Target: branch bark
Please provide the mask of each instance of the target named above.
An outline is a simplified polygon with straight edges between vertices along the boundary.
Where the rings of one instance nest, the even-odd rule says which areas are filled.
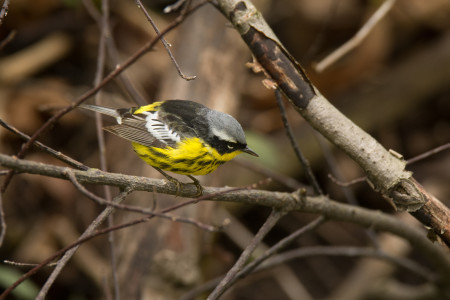
[[[420,186],[412,176],[412,172],[405,170],[405,162],[402,156],[392,151],[388,151],[372,137],[361,129],[327,101],[313,85],[302,68],[282,45],[257,9],[247,0],[217,0],[218,7],[239,33],[264,71],[267,77],[273,80],[295,108],[314,128],[358,163],[367,175],[370,185],[399,210],[407,210],[423,224],[427,226],[449,246],[450,242],[450,210],[437,199]]]
[[[440,272],[442,280],[450,285],[450,257],[445,249],[430,242],[423,232],[402,222],[396,218],[380,212],[336,202],[325,196],[307,196],[301,192],[287,193],[258,190],[251,190],[229,191],[229,188],[220,188],[204,187],[203,194],[205,198],[209,196],[208,200],[217,201],[223,201],[265,206],[286,211],[298,211],[322,215],[329,219],[353,223],[376,230],[389,232],[407,240],[428,258]],[[162,180],[104,172],[97,169],[90,169],[85,171],[51,165],[14,158],[0,153],[0,166],[12,169],[16,172],[34,174],[69,180],[69,174],[73,174],[80,183],[84,183],[114,186],[124,188],[130,188],[137,191],[146,191],[176,195],[178,190],[176,184]],[[194,197],[198,191],[194,184],[185,184],[178,193],[179,197]]]

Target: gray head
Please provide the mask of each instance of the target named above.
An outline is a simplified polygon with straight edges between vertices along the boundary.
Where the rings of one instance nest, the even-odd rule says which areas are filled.
[[[244,144],[246,144],[246,140],[244,132],[241,126],[237,120],[231,116],[225,113],[213,110],[210,110],[207,115],[207,119],[210,127],[210,133],[222,140],[225,141]]]
[[[248,148],[244,132],[242,127],[236,119],[225,113],[213,110],[208,110],[206,117],[209,129],[209,140],[208,142],[222,154],[229,153],[240,150],[255,156],[259,156],[255,152]]]

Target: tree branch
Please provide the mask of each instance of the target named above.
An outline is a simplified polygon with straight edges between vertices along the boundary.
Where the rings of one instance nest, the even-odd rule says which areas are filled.
[[[220,188],[204,187],[203,198],[214,201],[223,201],[265,206],[286,211],[298,211],[322,215],[328,219],[354,223],[365,227],[369,227],[375,230],[390,232],[407,240],[433,262],[442,275],[443,280],[450,282],[450,257],[439,245],[435,245],[430,242],[422,231],[408,225],[393,217],[381,212],[353,206],[336,202],[325,196],[306,196],[302,191],[291,193],[273,192],[261,190],[243,190],[235,191],[228,188]],[[153,192],[177,195],[177,185],[163,180],[103,172],[97,169],[90,169],[86,171],[77,170],[14,158],[0,153],[0,165],[18,172],[48,176],[68,180],[69,171],[73,173],[78,182],[102,185],[109,185],[124,188],[132,187],[133,190]],[[184,184],[178,193],[179,197],[194,197],[198,191],[194,184]]]
[[[412,176],[411,172],[405,170],[406,163],[401,155],[387,150],[372,137],[360,128],[327,101],[313,85],[300,65],[287,51],[279,41],[258,10],[247,0],[217,0],[218,7],[239,33],[268,77],[272,79],[306,121],[336,146],[352,158],[366,173],[371,186],[398,209],[416,213],[412,214],[423,224],[432,228],[435,234],[441,237],[446,244],[450,246],[450,210],[420,186]],[[441,213],[437,216],[432,213],[437,211]]]
[[[283,215],[287,212],[279,210],[272,210],[272,212],[249,244],[241,254],[239,258],[233,266],[219,283],[208,297],[207,300],[214,300],[219,298],[231,285],[234,282],[239,271],[241,271],[257,246],[273,227],[274,227]]]

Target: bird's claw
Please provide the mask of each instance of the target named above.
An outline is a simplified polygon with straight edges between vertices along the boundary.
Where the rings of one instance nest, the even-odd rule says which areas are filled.
[[[198,180],[194,177],[190,175],[187,176],[193,180],[193,185],[194,183],[197,189],[197,192],[195,196],[196,198],[202,196],[203,192],[203,188]]]

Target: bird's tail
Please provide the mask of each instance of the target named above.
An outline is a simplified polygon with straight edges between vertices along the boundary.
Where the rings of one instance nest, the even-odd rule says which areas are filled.
[[[97,112],[116,118],[116,119],[121,117],[117,110],[118,109],[107,107],[94,105],[82,104],[78,107],[85,109]]]

